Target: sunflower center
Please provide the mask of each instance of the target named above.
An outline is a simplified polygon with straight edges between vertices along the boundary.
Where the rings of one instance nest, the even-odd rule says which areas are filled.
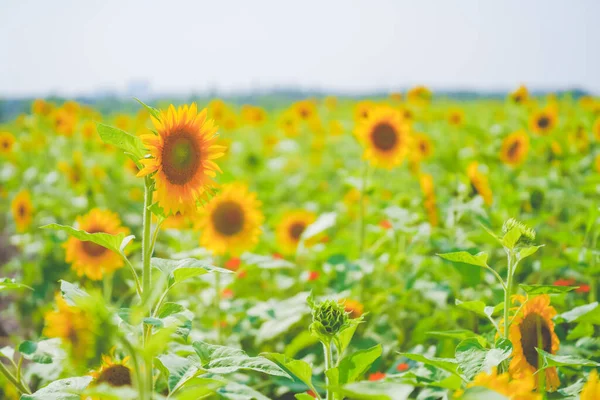
[[[521,335],[521,345],[523,349],[523,353],[528,364],[538,369],[538,354],[535,348],[539,348],[551,354],[552,348],[551,331],[543,318],[539,314],[533,313],[526,316],[519,327]],[[539,332],[541,343],[538,343],[538,332]]]
[[[511,159],[516,157],[519,149],[520,147],[520,143],[519,141],[515,141],[508,147],[507,152],[508,157],[511,158]]]
[[[162,167],[168,181],[173,184],[178,185],[183,185],[189,182],[194,176],[200,165],[200,152],[193,137],[187,131],[166,136],[162,152]]]
[[[419,145],[420,149],[423,154],[427,153],[428,149],[428,146],[426,142],[425,141],[421,141]]]
[[[550,119],[546,116],[540,116],[542,117],[538,118],[537,124],[539,128],[543,129],[547,128],[550,124]]]
[[[89,256],[94,257],[98,257],[105,253],[108,250],[104,247],[89,241],[82,241],[82,248]],[[103,232],[100,228],[92,228],[86,231],[89,233],[96,233]]]
[[[384,151],[388,151],[394,148],[398,140],[397,133],[393,126],[387,123],[380,123],[374,128],[371,136],[373,143],[377,149]]]
[[[289,233],[292,238],[296,240],[299,240],[306,227],[306,225],[302,222],[294,222],[289,228]]]
[[[8,144],[10,143],[6,140],[2,142],[2,146],[4,149],[8,149],[10,144]]]
[[[130,369],[124,365],[116,364],[103,370],[96,382],[99,383],[105,382],[114,387],[127,386],[131,386],[132,382]]]
[[[25,204],[20,204],[18,208],[18,215],[22,218],[24,218],[26,216],[27,210],[27,206],[26,208]]]
[[[232,236],[238,233],[243,229],[244,223],[244,211],[238,203],[233,201],[228,201],[220,204],[214,211],[211,218],[215,229],[220,233],[227,236]]]

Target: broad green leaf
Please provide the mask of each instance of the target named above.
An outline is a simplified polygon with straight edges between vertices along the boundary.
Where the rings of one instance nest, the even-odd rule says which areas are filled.
[[[34,290],[32,288],[26,285],[16,282],[16,280],[11,278],[0,278],[0,291],[14,289],[21,289],[26,288],[32,290]]]
[[[132,158],[136,163],[143,158],[146,152],[143,144],[140,138],[117,128],[103,124],[97,123],[97,130],[103,142],[116,146],[122,150]]]
[[[352,324],[345,329],[340,332],[335,339],[339,354],[342,356],[349,345],[354,334],[359,324]]]
[[[340,361],[338,366],[339,372],[339,383],[342,385],[354,382],[362,376],[371,366],[374,361],[381,356],[382,348],[380,344],[368,349],[357,351],[345,357]]]
[[[23,394],[21,400],[81,400],[81,394],[89,385],[93,378],[90,376],[85,376],[83,377],[79,377],[63,379],[55,381],[37,391],[31,395]]]
[[[545,369],[551,367],[563,367],[563,366],[575,368],[586,367],[600,367],[600,363],[590,360],[574,356],[564,355],[556,355],[548,353],[543,350],[536,348],[536,351],[542,356],[543,360],[542,367],[539,369]]]
[[[82,299],[90,297],[88,293],[81,289],[76,285],[66,281],[60,279],[60,288],[62,296],[69,305],[74,305]]]
[[[275,258],[271,256],[267,256],[254,254],[250,253],[244,253],[241,257],[242,262],[247,265],[254,265],[260,268],[265,269],[293,268],[295,265],[289,261],[279,258]]]
[[[132,387],[127,386],[117,387],[112,386],[106,383],[102,383],[98,385],[94,384],[89,386],[85,389],[81,398],[84,399],[117,400],[139,400],[139,392]]]
[[[483,267],[487,267],[487,263],[488,255],[483,252],[473,255],[465,251],[458,252],[446,253],[440,254],[436,254],[440,257],[449,261],[456,262],[464,263],[477,266]]]
[[[582,322],[594,312],[598,312],[598,302],[595,302],[581,306],[576,307],[555,317],[555,318],[559,320],[563,320],[570,323],[575,321]]]
[[[252,370],[265,373],[270,375],[279,376],[291,379],[291,376],[281,369],[278,365],[264,357],[249,357],[243,350],[222,346],[209,344],[201,341],[195,341],[193,346],[201,361],[201,365],[202,369],[208,372],[219,374],[225,374],[241,370]]]
[[[128,236],[124,233],[121,233],[114,235],[102,232],[91,233],[68,226],[57,224],[50,224],[40,227],[43,229],[48,229],[65,231],[66,233],[75,238],[82,241],[90,241],[98,245],[120,254],[123,254],[123,248],[135,237],[132,235]]]
[[[169,391],[172,392],[178,389],[191,379],[197,375],[199,371],[197,364],[193,359],[181,357],[174,354],[165,354],[157,357],[157,362],[168,372],[167,381]]]
[[[231,381],[227,381],[226,384],[218,389],[217,392],[220,396],[226,399],[233,400],[241,400],[245,399],[252,400],[270,400],[270,399],[254,389],[248,386],[235,382]]]
[[[315,222],[308,226],[302,233],[300,240],[303,243],[313,237],[321,233],[335,225],[337,216],[336,212],[331,212],[320,215]]]
[[[567,336],[567,340],[573,340],[578,339],[584,337],[590,337],[594,336],[594,326],[590,323],[582,322],[577,324],[574,328],[570,330]]]
[[[483,387],[473,387],[465,390],[465,391],[460,398],[462,400],[509,400],[509,398],[494,391]]]
[[[180,260],[176,260],[156,258],[152,258],[151,265],[163,272],[169,278],[169,286],[179,283],[191,278],[200,276],[211,272],[226,273],[232,273],[232,271],[214,266],[202,261],[190,258]]]
[[[60,343],[55,338],[38,342],[26,341],[22,342],[18,347],[18,351],[27,359],[40,364],[51,364],[53,361],[53,356],[58,355],[57,350]]]
[[[464,302],[456,298],[455,303],[458,307],[474,312],[480,316],[488,318],[504,309],[502,303],[494,307],[490,306],[486,306],[482,301],[468,301]]]
[[[520,249],[517,253],[517,256],[519,260],[521,260],[537,252],[540,248],[544,246],[545,245],[539,245],[537,246],[531,246]]]
[[[383,381],[377,381],[373,382],[369,381],[362,381],[351,383],[343,387],[343,393],[346,398],[350,398],[356,400],[407,400],[414,389],[413,386],[403,384],[394,382]]]
[[[165,302],[161,307],[158,313],[158,317],[161,318],[165,318],[172,315],[179,313],[187,309],[181,305],[177,303],[169,302]]]
[[[470,338],[463,341],[457,346],[455,356],[463,373],[468,380],[472,380],[475,376],[481,372],[490,373],[492,369],[508,358],[512,352],[512,345],[510,341],[502,338],[497,341],[495,348],[491,349],[484,348],[480,342],[475,338]]]
[[[411,360],[423,363],[446,371],[460,376],[458,372],[458,364],[455,359],[434,357],[421,354],[413,353],[399,353],[399,355],[407,358]]]
[[[440,339],[447,339],[449,338],[451,339],[466,340],[464,339],[480,336],[469,330],[451,330],[449,331],[433,331],[425,333],[429,336],[434,337]]]
[[[573,287],[574,286],[564,286],[544,285],[540,285],[536,284],[532,285],[521,284],[519,285],[528,295],[551,294],[558,294],[565,293],[569,292],[578,288],[577,286]]]
[[[521,236],[521,231],[518,227],[514,227],[508,232],[503,236],[502,241],[503,246],[509,249],[513,249],[515,247]]]
[[[139,103],[156,119],[160,121],[160,111],[157,109],[153,107],[146,104],[139,99],[134,97],[134,101],[135,100]]]
[[[314,390],[314,387],[312,383],[312,367],[307,363],[301,360],[297,360],[287,357],[283,354],[275,353],[262,353],[261,355],[277,363],[294,376],[307,385],[310,389]]]
[[[209,396],[216,394],[218,389],[225,386],[226,382],[219,380],[201,376],[199,377],[194,377],[188,380],[183,381],[168,398],[175,400],[195,400],[212,398]]]

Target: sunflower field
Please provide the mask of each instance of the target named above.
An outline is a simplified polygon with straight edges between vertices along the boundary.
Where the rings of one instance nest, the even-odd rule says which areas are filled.
[[[35,99],[27,112],[0,124],[0,399],[44,400],[111,399],[120,400],[270,399],[331,400],[354,399],[600,399],[600,306],[598,302],[600,215],[600,99],[566,93],[534,97],[523,85],[503,99],[454,99],[436,95],[421,85],[402,94],[360,99],[334,96],[247,104],[217,99],[182,102],[130,100],[129,112],[102,111],[82,102]]]

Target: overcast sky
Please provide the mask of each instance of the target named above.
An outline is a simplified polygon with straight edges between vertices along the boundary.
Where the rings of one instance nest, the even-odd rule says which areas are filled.
[[[228,93],[285,86],[350,92],[399,89],[419,83],[442,89],[511,89],[523,82],[534,88],[557,89],[577,86],[600,94],[600,0],[501,0],[330,1],[326,0],[155,1],[143,0],[0,0],[0,97],[56,94],[69,95],[93,93],[100,89],[123,92],[131,81],[148,81],[155,92],[187,93],[216,89]]]

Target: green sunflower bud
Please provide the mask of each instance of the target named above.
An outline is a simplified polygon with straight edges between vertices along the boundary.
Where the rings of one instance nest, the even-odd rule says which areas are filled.
[[[532,245],[535,240],[536,234],[534,230],[523,223],[513,218],[509,218],[503,225],[502,230],[503,236],[510,232],[514,229],[518,230],[520,234],[518,241],[516,242],[516,246],[527,246]]]
[[[348,327],[350,322],[349,313],[345,311],[343,304],[341,304],[334,300],[327,300],[317,304],[315,304],[311,295],[308,300],[310,306],[312,310],[313,321],[309,329],[314,335],[324,342],[329,342],[338,334],[343,330]]]

